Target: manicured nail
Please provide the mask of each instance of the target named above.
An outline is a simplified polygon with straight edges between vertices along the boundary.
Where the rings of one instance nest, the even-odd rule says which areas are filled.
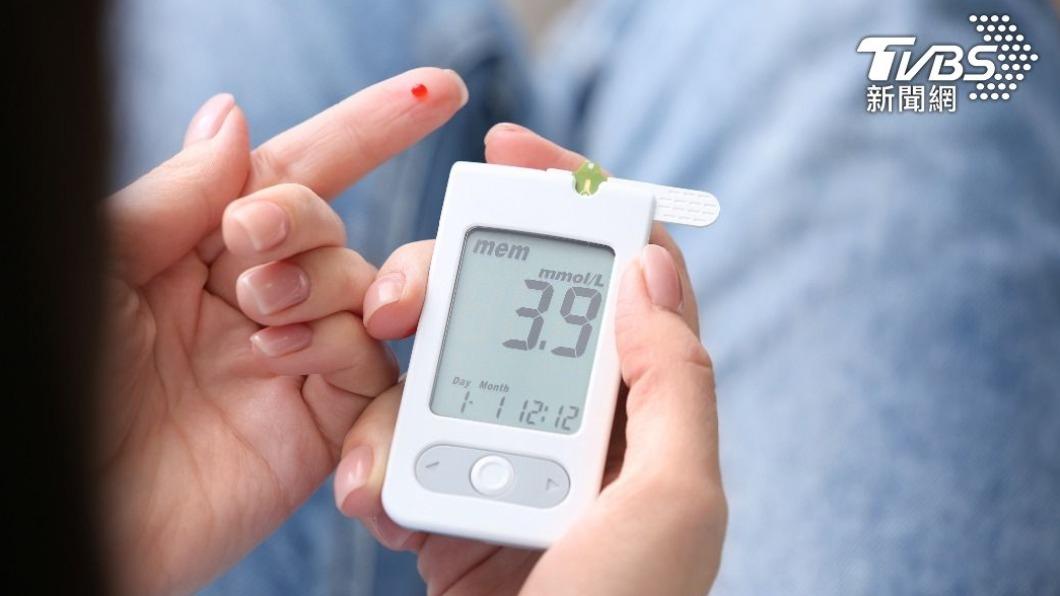
[[[524,131],[529,130],[524,127],[510,122],[503,122],[494,125],[489,129],[484,137],[484,144],[488,144],[491,138],[495,133],[502,132],[507,132]]]
[[[643,249],[641,258],[645,282],[650,298],[655,305],[675,311],[679,311],[682,305],[682,292],[679,278],[672,258],[667,250],[657,245],[649,244]]]
[[[212,138],[220,129],[226,117],[235,105],[235,98],[230,93],[221,93],[212,97],[203,104],[193,117],[187,129],[184,141],[184,146]]]
[[[367,322],[378,309],[389,304],[399,301],[403,295],[406,279],[403,273],[395,271],[384,275],[376,279],[366,296],[364,306],[364,320]]]
[[[252,301],[260,314],[271,314],[300,303],[309,298],[310,284],[308,275],[298,266],[281,261],[260,266],[244,272],[239,278],[237,284],[237,295],[241,302]]]
[[[383,545],[390,549],[399,551],[411,549],[410,539],[417,533],[412,530],[407,529],[400,526],[391,519],[384,513],[379,513],[370,520],[376,531]]]
[[[262,354],[270,358],[286,355],[305,348],[312,342],[312,329],[305,324],[293,324],[266,328],[252,335],[250,339],[254,348]]]
[[[356,447],[343,456],[336,470],[334,480],[334,493],[336,505],[340,511],[346,514],[351,514],[344,509],[347,499],[355,491],[367,484],[373,466],[373,455],[372,448],[366,444]]]
[[[460,108],[466,105],[469,99],[469,91],[464,80],[462,78],[455,70],[450,69],[445,69],[449,72],[452,73],[458,82],[461,95],[460,96]]]
[[[241,231],[250,245],[257,251],[263,251],[273,248],[279,244],[286,238],[289,231],[289,219],[286,211],[281,207],[270,201],[264,200],[258,200],[237,205],[229,215],[237,225],[237,232]],[[238,243],[238,238],[230,240]]]

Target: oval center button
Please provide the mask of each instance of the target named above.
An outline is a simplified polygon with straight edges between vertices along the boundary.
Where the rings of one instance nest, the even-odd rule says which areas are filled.
[[[487,496],[496,496],[501,494],[510,487],[514,478],[514,472],[512,464],[505,458],[495,455],[488,455],[476,461],[471,470],[470,475],[472,486],[480,493]]]

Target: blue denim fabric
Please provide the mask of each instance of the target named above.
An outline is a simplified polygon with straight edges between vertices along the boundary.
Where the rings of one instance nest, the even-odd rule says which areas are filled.
[[[837,594],[860,593],[1033,594],[1060,592],[1060,304],[1060,27],[1048,3],[868,2],[722,2],[715,0],[599,0],[582,3],[558,25],[531,79],[536,98],[529,114],[519,100],[526,89],[513,31],[488,1],[282,5],[124,0],[115,9],[119,180],[125,180],[174,151],[188,116],[213,91],[235,91],[260,141],[372,81],[422,62],[454,66],[470,79],[472,105],[455,122],[358,185],[336,203],[350,227],[351,243],[377,262],[402,241],[431,235],[449,162],[481,158],[481,134],[488,123],[505,118],[524,120],[627,177],[713,190],[723,200],[722,218],[709,230],[672,229],[686,253],[703,321],[703,338],[716,363],[724,471],[732,515],[717,594]],[[1008,103],[974,104],[962,93],[957,114],[865,114],[868,57],[853,51],[866,34],[915,34],[924,44],[978,41],[966,18],[971,11],[1007,12],[1042,58]],[[337,516],[326,486],[293,519],[206,593],[402,594],[423,591],[410,560],[377,550],[363,530]]]
[[[716,363],[724,477],[732,515],[716,594],[1060,594],[1060,53],[1060,26],[1047,2],[760,2],[603,0],[584,4],[558,28],[535,81],[543,99],[537,125],[625,177],[711,189],[722,199],[722,218],[706,231],[674,227],[697,290],[705,343]],[[972,10],[1009,13],[1041,57],[1008,103],[970,103],[965,86],[955,114],[866,114],[867,58],[854,52],[863,36],[917,34],[920,44],[982,42],[967,21]],[[590,21],[594,36],[580,35]]]

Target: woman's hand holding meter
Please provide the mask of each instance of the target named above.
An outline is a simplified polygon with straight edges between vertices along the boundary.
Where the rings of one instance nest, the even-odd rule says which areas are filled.
[[[409,534],[388,520],[379,505],[379,490],[400,391],[395,360],[379,341],[413,332],[423,295],[431,245],[415,244],[398,251],[379,272],[346,246],[343,224],[324,200],[441,125],[467,101],[467,89],[452,71],[418,68],[371,87],[251,151],[244,116],[230,95],[209,100],[191,121],[182,152],[105,202],[112,243],[100,436],[107,534],[120,590],[137,593],[190,592],[239,559],[298,507],[340,462],[335,485],[342,511],[363,518],[387,545],[418,550],[424,575],[436,591],[452,586],[488,592],[503,588],[537,591],[614,592],[703,591],[716,572],[725,522],[725,504],[718,473],[716,428],[710,362],[698,342],[693,298],[676,247],[661,231],[623,281],[617,334],[628,391],[628,424],[618,423],[605,491],[589,515],[545,555],[435,536]],[[582,159],[510,124],[495,128],[487,138],[487,158],[495,163],[574,169]]]
[[[395,385],[369,404],[346,437],[335,479],[336,503],[344,514],[362,519],[385,546],[418,552],[420,570],[433,594],[451,591],[461,593],[702,594],[710,587],[717,570],[726,523],[726,504],[720,478],[714,384],[710,360],[698,339],[697,311],[681,253],[662,227],[657,225],[643,254],[623,275],[616,314],[616,335],[623,379],[628,390],[619,406],[605,474],[605,487],[591,511],[545,553],[504,547],[405,530],[391,521],[383,510],[380,497],[388,451],[402,389]],[[369,334],[378,339],[396,339],[414,333],[422,305],[433,242],[407,244],[390,257],[364,295],[363,317]],[[576,169],[585,159],[517,126],[503,123],[486,135],[486,161],[523,167]]]
[[[384,346],[366,333],[361,320],[362,299],[377,271],[345,245],[344,225],[324,200],[447,121],[467,100],[467,88],[454,72],[424,67],[372,86],[250,151],[246,120],[231,96],[220,95],[207,102],[192,120],[182,152],[105,202],[113,242],[100,436],[105,492],[104,510],[119,589],[134,593],[190,592],[235,562],[286,519],[326,478],[338,461],[342,438],[371,399],[396,382],[397,364]]]

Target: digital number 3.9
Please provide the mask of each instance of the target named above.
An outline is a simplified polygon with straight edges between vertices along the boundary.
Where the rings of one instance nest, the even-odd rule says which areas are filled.
[[[601,292],[587,287],[573,286],[566,291],[560,310],[565,323],[580,327],[579,335],[574,346],[564,346],[553,348],[550,353],[564,357],[575,358],[583,355],[590,339],[593,327],[592,322],[598,315],[602,300]],[[510,339],[503,342],[502,346],[513,349],[527,351],[535,348],[544,349],[545,342],[538,343],[544,324],[543,314],[548,311],[554,291],[552,284],[538,279],[524,279],[525,285],[531,290],[540,292],[536,307],[521,307],[516,310],[518,317],[531,319],[530,329],[525,339]],[[573,314],[574,301],[579,297],[589,299],[584,314]]]

